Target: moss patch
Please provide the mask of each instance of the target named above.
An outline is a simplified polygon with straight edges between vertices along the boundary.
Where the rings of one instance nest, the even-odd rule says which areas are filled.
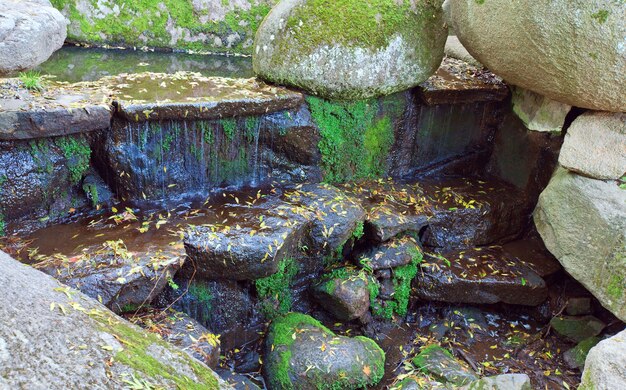
[[[613,274],[610,278],[609,282],[606,289],[607,294],[613,299],[617,300],[621,298],[624,294],[625,282],[624,277],[618,274]]]
[[[89,168],[90,159],[92,151],[88,142],[84,137],[71,137],[69,136],[56,139],[55,143],[61,150],[66,160],[70,175],[70,181],[72,185],[76,185],[81,181],[84,174]]]
[[[292,258],[284,258],[278,265],[278,271],[274,274],[265,278],[259,279],[255,281],[256,290],[259,297],[262,301],[262,311],[268,319],[273,319],[280,315],[285,314],[291,309],[293,300],[291,290],[291,285],[298,271],[298,267],[296,261]]]
[[[325,182],[335,183],[368,178],[378,178],[384,176],[387,170],[387,158],[394,141],[394,132],[392,118],[385,116],[379,119],[377,115],[379,110],[377,100],[350,102],[335,102],[315,97],[309,96],[307,100],[314,120],[320,131],[321,139],[318,146],[322,155],[322,166]]]

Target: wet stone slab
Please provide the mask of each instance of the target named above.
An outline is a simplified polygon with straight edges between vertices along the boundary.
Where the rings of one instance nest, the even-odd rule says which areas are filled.
[[[426,81],[420,85],[418,94],[423,102],[428,105],[473,103],[478,102],[499,102],[505,100],[510,94],[509,88],[499,77],[485,69],[476,67],[460,60],[446,57],[437,72]]]
[[[534,306],[541,304],[547,297],[548,291],[544,280],[520,260],[502,250],[500,246],[472,248],[440,254],[434,253],[427,253],[421,267],[420,276],[415,280],[416,294],[420,299],[458,303],[492,304],[500,302],[511,304]]]
[[[93,83],[82,83],[72,84],[49,81],[44,81],[45,85],[43,91],[31,91],[25,88],[18,79],[0,79],[0,140],[21,140],[84,133],[108,128],[110,124],[112,113],[107,89]]]
[[[256,79],[235,79],[216,77],[205,77],[198,73],[186,72],[178,72],[174,74],[154,73],[145,73],[121,75],[111,78],[105,78],[100,81],[111,86],[118,115],[129,121],[138,122],[171,119],[189,120],[196,119],[215,119],[261,115],[278,111],[293,109],[303,103],[304,99],[302,94],[279,87],[271,86]]]

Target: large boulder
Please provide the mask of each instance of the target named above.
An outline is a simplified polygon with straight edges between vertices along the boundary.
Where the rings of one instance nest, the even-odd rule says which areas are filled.
[[[577,118],[569,128],[564,141],[559,158],[559,164],[570,170],[591,177],[601,179],[618,179],[626,174],[626,113],[588,112]]]
[[[626,320],[626,190],[620,189],[616,182],[607,182],[583,177],[560,168],[540,197],[534,216],[535,224],[548,249],[558,259],[565,269],[570,274],[588,289],[605,307],[622,320]]]
[[[216,389],[221,382],[210,369],[187,354],[153,335],[147,333],[110,312],[103,305],[79,292],[61,284],[51,277],[12,259],[0,251],[0,292],[3,297],[0,301],[0,371],[0,389],[19,389],[124,388],[133,383],[142,383],[144,387],[157,388],[197,388]]]
[[[48,0],[27,1],[21,0],[0,0],[0,76],[15,72],[29,69],[35,67],[48,59],[54,51],[58,50],[64,43],[67,32],[67,22],[60,12],[53,8]]]
[[[513,111],[522,121],[529,130],[544,132],[553,132],[560,133],[565,123],[565,119],[572,107],[566,104],[555,101],[533,92],[519,87],[512,88],[512,95]]]
[[[441,63],[447,32],[439,1],[393,0],[368,0],[364,1],[346,0],[329,1],[323,0],[283,0],[273,8],[259,28],[254,42],[253,65],[255,73],[264,79],[277,83],[298,87],[321,97],[346,100],[354,100],[389,94],[408,89],[424,81],[435,72]]]
[[[270,326],[266,340],[265,365],[265,374],[270,389],[313,389],[320,388],[347,389],[368,388],[377,384],[382,378],[384,371],[385,354],[374,341],[362,336],[351,338],[336,335],[312,317],[298,313],[290,313],[285,316],[277,319]]]
[[[626,329],[616,335],[601,342],[590,350],[586,360],[581,383],[579,390],[622,390],[626,389],[626,357]]]
[[[626,110],[626,77],[626,59],[624,46],[626,3],[612,0],[589,1],[585,0],[522,0],[518,1],[502,0],[451,0],[451,17],[454,29],[461,42],[473,56],[492,71],[513,84],[569,105],[599,110],[621,112]]]

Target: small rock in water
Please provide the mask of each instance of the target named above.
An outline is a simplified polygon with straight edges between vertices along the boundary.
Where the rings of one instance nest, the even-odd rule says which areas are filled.
[[[358,261],[361,266],[365,268],[370,268],[375,271],[383,269],[387,269],[394,268],[408,264],[412,261],[414,257],[421,257],[421,250],[414,239],[410,237],[404,237],[397,239],[393,239],[384,243],[361,255]]]
[[[567,338],[575,342],[580,342],[590,337],[599,335],[606,325],[599,319],[593,316],[588,315],[580,317],[568,316],[561,316],[553,318],[550,322],[550,324],[555,331],[562,336]]]
[[[575,316],[591,314],[592,312],[591,301],[591,297],[573,297],[568,300],[566,308],[566,312],[568,315]]]
[[[567,351],[563,354],[563,358],[566,363],[570,368],[575,369],[583,369],[585,362],[587,356],[591,348],[598,344],[602,340],[597,337],[591,337],[584,340],[577,344],[577,346]]]
[[[530,378],[525,374],[504,374],[491,377],[485,377],[461,387],[457,388],[457,390],[478,390],[482,389],[497,390],[532,390]]]
[[[459,386],[465,385],[473,381],[478,379],[477,375],[457,361],[450,352],[435,344],[433,344],[423,349],[413,360],[413,364],[424,373],[429,374],[443,382]]]
[[[385,354],[373,340],[360,336],[352,338],[337,336],[312,317],[299,313],[290,313],[275,320],[271,325],[266,338],[264,373],[270,388],[276,389],[297,388],[301,389],[332,388],[353,389],[374,386],[381,380],[384,372]]]

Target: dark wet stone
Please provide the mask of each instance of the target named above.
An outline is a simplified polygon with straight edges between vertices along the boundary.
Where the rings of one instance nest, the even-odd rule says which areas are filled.
[[[334,277],[331,273],[330,278],[326,278],[320,283],[313,287],[312,293],[321,306],[332,314],[339,320],[348,321],[362,317],[369,310],[370,298],[368,287],[369,282],[368,277],[357,272],[345,270],[345,273],[339,273],[340,276]]]
[[[422,100],[428,105],[451,104],[463,104],[479,102],[502,101],[506,99],[510,93],[509,89],[500,78],[487,70],[478,68],[460,60],[446,57],[437,72],[426,81],[420,85],[419,94]]]
[[[82,188],[85,195],[92,205],[94,207],[111,205],[115,200],[114,195],[103,179],[92,168],[85,176],[82,182]]]
[[[278,154],[283,155],[295,162],[306,165],[313,165],[318,164],[321,160],[321,152],[317,146],[320,140],[320,134],[312,118],[310,112],[304,103],[298,108],[288,111],[279,112],[266,116],[262,124],[261,141]]]
[[[67,86],[61,84],[49,82],[42,94],[34,94],[22,88],[12,88],[14,84],[19,83],[14,79],[0,80],[0,140],[20,140],[42,138],[90,132],[109,128],[111,120],[112,111],[104,91],[96,87],[87,85]],[[5,93],[8,88],[11,93]]]
[[[415,256],[418,256],[422,253],[415,239],[408,237],[403,237],[385,242],[363,254],[359,256],[358,261],[359,265],[370,268],[375,271],[385,269],[394,268],[408,264],[412,261]]]
[[[352,338],[337,336],[310,316],[298,313],[291,313],[274,321],[268,332],[265,344],[264,374],[270,388],[289,388],[293,386],[302,389],[312,389],[322,387],[345,388],[360,388],[377,384],[383,376],[385,355],[373,340],[360,336]]]
[[[413,360],[413,363],[417,368],[443,382],[452,384],[458,386],[464,385],[478,379],[477,375],[467,368],[454,358],[450,352],[435,344],[425,347]]]
[[[489,304],[500,302],[523,305],[534,306],[541,304],[547,297],[547,288],[543,279],[517,259],[504,253],[498,248],[488,248],[484,247],[452,252],[442,255],[427,254],[424,261],[421,265],[422,269],[414,284],[416,288],[417,296],[425,300],[432,300],[456,303],[466,303]]]
[[[573,316],[587,315],[592,313],[591,301],[591,297],[573,297],[568,299],[566,307],[566,314]]]
[[[601,320],[593,316],[588,315],[583,317],[573,316],[564,316],[554,317],[550,322],[550,324],[554,330],[560,335],[575,342],[580,342],[588,338],[599,335],[606,326]]]
[[[113,90],[113,99],[116,103],[118,115],[127,120],[137,122],[172,119],[180,120],[203,119],[215,119],[261,115],[273,112],[292,109],[303,103],[303,95],[280,87],[271,86],[256,79],[234,79],[202,76],[198,73],[179,72],[173,75],[161,73],[141,73],[129,75],[123,75],[101,80],[105,84],[110,85]]]
[[[365,212],[358,199],[353,197],[337,188],[327,184],[307,184],[285,193],[285,200],[310,212],[312,219],[312,224],[310,232],[310,238],[313,252],[325,255],[330,254],[340,249],[348,240],[361,238],[363,234],[363,221],[365,217]]]
[[[378,297],[379,299],[384,300],[392,300],[395,293],[396,287],[393,280],[389,278],[390,279],[383,279],[379,281],[380,287],[380,291]]]
[[[524,262],[530,268],[543,278],[549,277],[559,272],[562,268],[557,259],[547,250],[540,237],[536,235],[531,235],[530,237],[524,238],[506,243],[502,245],[502,250]]]
[[[597,345],[601,340],[600,338],[596,337],[590,337],[583,340],[577,344],[574,348],[570,349],[563,354],[563,358],[565,362],[570,368],[582,370],[584,367],[585,361],[590,349]]]
[[[234,390],[260,390],[264,389],[258,384],[252,381],[248,376],[240,374],[235,372],[224,370],[217,370],[217,372],[224,381]]]
[[[481,378],[457,389],[462,390],[488,389],[493,390],[531,390],[533,389],[529,375],[523,374],[502,374],[494,376]]]
[[[69,256],[46,256],[36,257],[32,260],[38,261],[34,267],[56,278],[62,282],[81,291],[88,296],[98,300],[115,312],[134,310],[140,306],[149,304],[164,288],[181,266],[185,258],[184,250],[181,244],[160,248],[145,249],[141,252],[132,252],[128,250],[122,241],[107,241],[104,245],[88,248]]]
[[[277,273],[279,262],[296,251],[308,228],[308,211],[273,198],[269,203],[254,206],[232,205],[225,206],[223,214],[228,216],[227,222],[211,225],[191,226],[186,230],[184,242],[189,259],[189,267],[193,267],[196,277],[211,280],[219,279],[242,280],[256,280]]]

